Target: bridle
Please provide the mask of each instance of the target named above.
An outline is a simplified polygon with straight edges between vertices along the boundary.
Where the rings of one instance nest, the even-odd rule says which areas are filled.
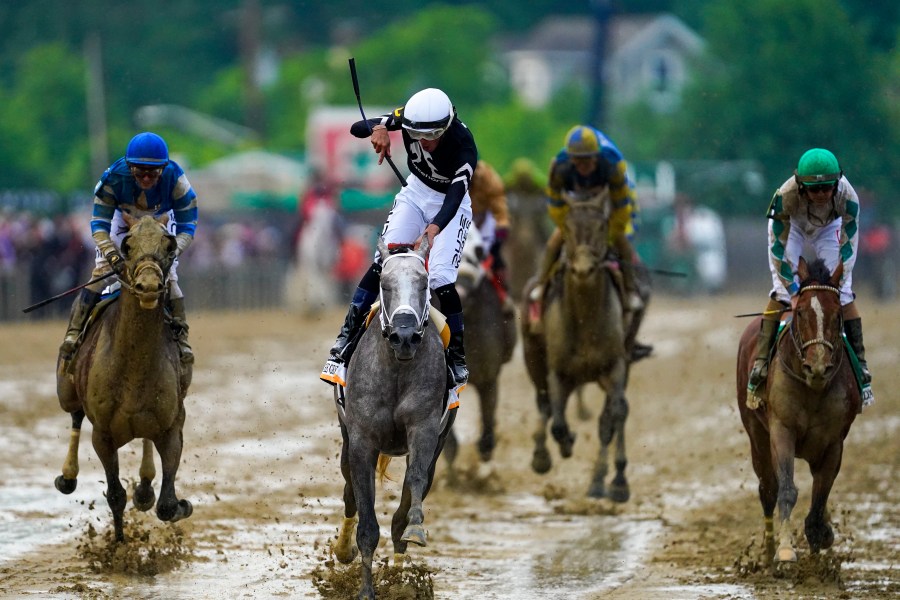
[[[843,356],[843,352],[836,352],[835,344],[831,341],[821,336],[803,341],[796,318],[792,318],[790,324],[789,333],[796,356],[801,363],[803,362],[803,353],[809,347],[815,345],[824,345],[831,353],[833,358],[837,353],[837,361],[834,366],[831,377],[839,370]],[[809,291],[828,291],[836,294],[840,297],[840,290],[830,285],[817,284],[800,287],[799,294]],[[787,365],[782,357],[781,362],[787,373],[798,380],[804,381],[806,380],[797,374]],[[838,332],[843,331],[843,316],[840,310],[838,315],[839,323]]]
[[[154,296],[158,299],[164,295],[168,288],[169,271],[174,261],[174,250],[169,257],[171,259],[165,269],[161,265],[161,260],[157,258],[157,254],[147,253],[142,255],[133,261],[127,261],[133,263],[126,272],[128,277],[119,278],[121,286],[130,293],[139,298],[143,298],[147,296]],[[136,290],[132,282],[137,281],[139,276],[147,270],[151,270],[161,282],[158,291],[148,294],[147,292]]]
[[[379,285],[379,292],[382,299],[382,306],[379,312],[380,316],[381,332],[384,337],[389,337],[394,330],[393,319],[400,311],[412,313],[416,317],[416,321],[418,325],[415,333],[419,335],[423,334],[427,318],[429,314],[430,298],[430,287],[426,286],[426,293],[421,314],[413,307],[409,304],[401,304],[393,308],[389,316],[387,313],[387,307],[384,302],[385,294],[380,282]],[[425,258],[416,253],[410,252],[400,252],[395,254],[390,254],[382,261],[382,270],[386,266],[389,261],[399,258],[414,258],[418,260],[425,266]]]

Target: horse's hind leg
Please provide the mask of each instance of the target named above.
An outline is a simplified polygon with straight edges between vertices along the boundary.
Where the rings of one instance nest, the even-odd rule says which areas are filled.
[[[163,436],[156,440],[156,447],[161,459],[162,479],[159,498],[156,505],[156,514],[161,521],[174,522],[191,516],[193,510],[192,505],[187,499],[177,499],[175,488],[175,481],[183,447],[182,426],[183,418],[175,423]]]
[[[70,494],[76,489],[77,483],[77,476],[79,471],[78,456],[78,448],[80,439],[81,427],[85,414],[83,410],[79,409],[71,413],[72,421],[72,426],[67,454],[62,469],[62,474],[55,479],[55,488],[64,494]]]
[[[764,515],[764,561],[766,565],[770,565],[775,555],[775,545],[773,517],[777,501],[778,487],[772,460],[768,433],[752,415],[745,424],[751,444],[751,459],[753,468],[758,480],[758,495]]]
[[[92,436],[92,441],[95,451],[103,465],[107,481],[107,501],[113,516],[115,535],[116,541],[121,542],[125,540],[124,534],[123,515],[127,500],[126,492],[119,479],[119,467],[117,449],[110,437],[103,435],[95,426]]]
[[[152,486],[152,482],[156,474],[153,455],[154,448],[150,439],[142,439],[142,459],[139,471],[140,483],[135,485],[132,498],[134,507],[141,511],[146,511],[154,506],[156,498],[155,493]]]
[[[833,483],[841,465],[842,455],[842,445],[839,441],[830,447],[821,461],[811,469],[813,478],[811,504],[809,512],[805,520],[805,534],[811,550],[813,553],[832,547],[834,540],[834,534],[828,517],[827,502]]]
[[[333,548],[335,556],[340,562],[346,564],[352,562],[358,554],[355,537],[357,522],[357,507],[352,484],[352,475],[349,461],[348,442],[348,435],[345,425],[341,422],[342,444],[340,466],[345,482],[343,493],[344,507],[344,516],[338,536]]]

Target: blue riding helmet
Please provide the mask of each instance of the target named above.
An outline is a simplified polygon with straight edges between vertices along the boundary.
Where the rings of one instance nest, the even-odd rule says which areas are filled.
[[[132,138],[127,147],[125,158],[127,164],[134,165],[157,167],[165,167],[169,161],[168,149],[165,141],[159,135],[149,132],[142,132]]]

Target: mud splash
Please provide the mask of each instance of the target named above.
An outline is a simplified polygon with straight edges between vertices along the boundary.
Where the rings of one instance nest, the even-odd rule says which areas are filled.
[[[88,523],[85,531],[79,536],[76,547],[76,553],[94,573],[113,573],[146,576],[150,577],[173,571],[187,562],[194,560],[194,543],[177,524],[149,523],[150,517],[138,511],[126,511],[124,524],[125,542],[116,542],[113,528],[106,525],[102,534],[97,531],[92,523]]]

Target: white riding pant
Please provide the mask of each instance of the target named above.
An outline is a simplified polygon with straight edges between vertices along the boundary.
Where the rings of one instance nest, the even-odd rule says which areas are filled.
[[[445,194],[433,190],[420,181],[416,176],[410,175],[407,179],[407,185],[399,191],[383,227],[382,236],[386,244],[412,244],[424,233],[425,229],[439,212],[444,202]],[[428,257],[429,285],[432,290],[455,283],[462,256],[463,247],[472,221],[471,199],[467,193],[452,220],[435,238]],[[379,254],[376,250],[375,261],[379,261]]]
[[[116,247],[121,250],[121,243],[128,231],[128,226],[125,222],[121,212],[116,210],[112,219],[110,237]],[[183,293],[178,284],[177,266],[179,262],[176,257],[168,273],[169,291],[170,299],[183,298]],[[94,278],[109,271],[110,267],[98,247],[95,251],[95,267],[91,277]],[[166,226],[168,232],[175,236],[176,223],[173,210],[168,212],[169,220]],[[107,281],[94,284],[100,288],[93,290],[98,292],[108,285]],[[96,286],[89,286],[90,290]]]
[[[796,266],[805,247],[812,247],[816,258],[822,258],[830,273],[836,269],[841,260],[840,254],[841,218],[836,219],[808,234],[800,227],[796,225],[791,226],[784,252],[784,259],[788,264]],[[840,299],[842,307],[852,302],[855,296],[852,290],[852,271],[857,255],[858,235],[851,238],[852,254],[844,263],[844,268],[840,291]],[[769,263],[773,286],[770,296],[781,302],[790,304],[790,297],[779,276],[771,259]],[[773,228],[773,221],[769,219],[768,232],[769,249],[773,246],[775,239]]]
[[[491,248],[496,238],[496,220],[492,212],[488,211],[483,215],[482,223],[478,225],[479,234],[481,234],[482,240],[482,245],[486,252]]]

